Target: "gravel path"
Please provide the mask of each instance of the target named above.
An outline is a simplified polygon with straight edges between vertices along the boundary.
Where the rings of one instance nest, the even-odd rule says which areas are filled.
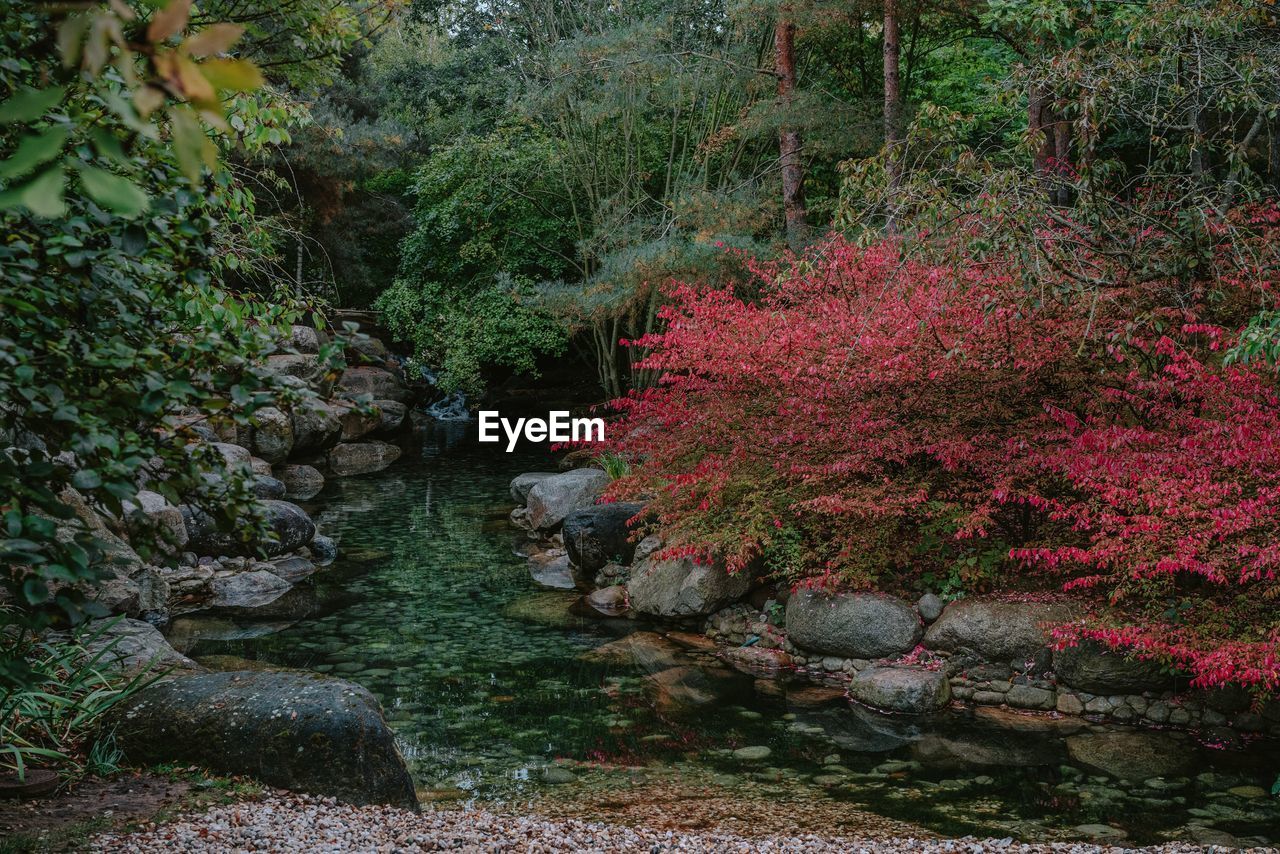
[[[1126,849],[1081,843],[1023,845],[1004,840],[863,839],[807,835],[748,838],[719,832],[697,833],[652,830],[566,819],[555,820],[507,815],[480,809],[426,809],[419,814],[391,807],[349,807],[329,800],[299,796],[287,796],[215,808],[206,813],[147,828],[131,834],[104,834],[92,840],[92,850],[104,852],[316,852],[510,851],[542,852],[585,851],[831,852],[835,851],[878,852],[1055,852],[1081,854],[1120,852]],[[1206,850],[1196,845],[1170,844],[1141,850],[1179,854]]]

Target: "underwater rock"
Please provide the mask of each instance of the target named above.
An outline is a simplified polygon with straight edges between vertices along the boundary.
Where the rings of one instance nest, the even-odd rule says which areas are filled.
[[[1194,746],[1189,739],[1171,733],[1146,731],[1120,731],[1073,735],[1066,740],[1067,749],[1073,760],[1089,769],[1124,780],[1144,780],[1156,777],[1173,777],[1187,774],[1196,768],[1197,760]]]

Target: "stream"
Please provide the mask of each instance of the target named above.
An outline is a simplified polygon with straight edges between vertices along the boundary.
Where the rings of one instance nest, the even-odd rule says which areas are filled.
[[[339,560],[291,593],[293,610],[253,622],[188,618],[175,621],[169,637],[192,656],[229,656],[341,676],[367,687],[382,703],[424,800],[537,805],[550,812],[626,820],[663,799],[667,810],[696,814],[698,803],[714,804],[717,817],[749,826],[779,812],[795,832],[868,832],[866,822],[953,836],[1011,837],[1025,841],[1125,838],[1135,844],[1173,839],[1212,842],[1280,840],[1280,805],[1269,791],[1280,770],[1280,745],[1265,741],[1208,746],[1182,734],[1023,715],[996,709],[949,712],[924,722],[893,718],[854,707],[809,683],[760,680],[720,667],[705,651],[678,648],[632,620],[587,621],[569,611],[576,594],[538,587],[516,548],[524,535],[509,524],[509,480],[522,471],[555,469],[544,448],[523,446],[510,454],[476,441],[474,422],[438,422],[419,435],[402,460],[380,474],[333,481],[306,507],[342,550]],[[592,652],[638,630],[622,657]]]

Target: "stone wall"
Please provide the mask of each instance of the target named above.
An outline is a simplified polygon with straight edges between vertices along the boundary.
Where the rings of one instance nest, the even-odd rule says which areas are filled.
[[[723,660],[751,673],[784,671],[844,689],[851,698],[885,711],[925,713],[948,703],[998,707],[1056,715],[1077,715],[1129,724],[1197,729],[1208,739],[1231,743],[1245,733],[1280,735],[1280,702],[1253,709],[1249,693],[1238,689],[1195,691],[1153,663],[1134,660],[1089,643],[1054,651],[1048,629],[1079,617],[1082,608],[1068,598],[1036,597],[973,598],[947,603],[929,593],[912,603],[880,593],[827,594],[805,588],[789,594],[745,573],[731,575],[716,563],[658,559],[662,542],[652,535],[635,544],[628,534],[627,521],[643,518],[643,504],[612,505],[596,503],[608,480],[595,468],[562,474],[545,472],[522,475],[512,482],[513,522],[528,531],[531,572],[539,583],[582,591],[582,611],[606,618],[658,619],[697,625],[720,647]]]

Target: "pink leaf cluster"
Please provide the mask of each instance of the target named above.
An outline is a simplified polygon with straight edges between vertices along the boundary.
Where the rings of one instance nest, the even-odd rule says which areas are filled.
[[[996,545],[1009,589],[1069,591],[1093,604],[1093,619],[1063,638],[1091,637],[1186,669],[1200,686],[1234,682],[1270,689],[1280,684],[1280,584],[1280,398],[1275,370],[1264,364],[1224,364],[1223,351],[1252,311],[1273,296],[1280,270],[1223,268],[1196,284],[1116,274],[1094,289],[1044,270],[1032,275],[1013,259],[935,263],[907,258],[890,242],[863,249],[835,238],[801,257],[751,265],[757,279],[736,290],[673,284],[660,332],[631,343],[663,381],[617,402],[622,414],[617,449],[639,463],[615,492],[650,495],[671,552],[716,554],[736,570],[764,561],[796,582],[905,588],[980,544]],[[1275,246],[1275,217],[1268,214],[1257,232],[1260,245]]]

